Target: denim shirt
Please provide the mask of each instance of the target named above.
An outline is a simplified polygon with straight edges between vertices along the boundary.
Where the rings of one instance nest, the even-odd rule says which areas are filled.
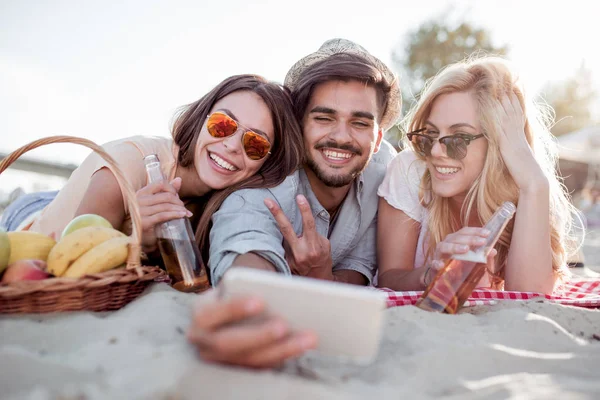
[[[238,255],[252,252],[261,256],[271,262],[279,272],[290,275],[291,271],[286,261],[283,244],[283,237],[274,218],[264,203],[264,198],[270,198],[277,202],[298,235],[302,232],[302,217],[295,198],[299,193],[305,196],[310,206],[315,222],[317,232],[324,237],[328,236],[330,215],[318,201],[311,187],[305,171],[300,169],[288,176],[282,184],[270,189],[246,189],[235,192],[228,197],[212,218],[213,226],[210,232],[209,266],[213,285],[217,284]],[[376,272],[376,230],[378,201],[377,190],[384,177],[387,164],[397,153],[388,142],[382,141],[380,149],[372,158],[365,169],[354,181],[339,211],[333,230],[329,236],[333,270],[354,270],[365,276],[370,285]]]

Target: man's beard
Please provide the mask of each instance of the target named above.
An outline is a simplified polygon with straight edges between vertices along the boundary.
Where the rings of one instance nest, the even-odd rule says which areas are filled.
[[[316,177],[328,187],[337,188],[349,185],[366,167],[371,157],[369,156],[364,162],[357,166],[351,171],[345,174],[327,174],[312,157],[312,156],[309,152],[306,157],[306,164],[314,173]],[[361,149],[348,145],[339,145],[334,142],[330,142],[326,142],[315,145],[314,149],[318,150],[325,147],[333,150],[336,149],[344,150],[352,152],[354,157],[355,156],[361,157],[362,153]]]

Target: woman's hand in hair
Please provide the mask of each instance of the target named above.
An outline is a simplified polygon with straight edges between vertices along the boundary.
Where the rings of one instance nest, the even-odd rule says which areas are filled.
[[[541,168],[537,162],[531,147],[527,141],[525,133],[525,128],[526,118],[522,107],[516,94],[512,91],[509,96],[505,96],[499,101],[498,108],[498,114],[501,124],[501,129],[498,136],[499,144],[502,157],[508,169],[519,188],[523,191],[532,191],[536,190],[547,181],[547,180]]]
[[[170,182],[152,183],[137,191],[136,196],[139,205],[142,222],[142,250],[147,253],[154,251],[157,246],[157,239],[155,233],[155,227],[159,224],[167,221],[184,217],[190,217],[192,214],[185,208],[184,203],[179,199],[178,192],[181,186],[181,178],[176,178]]]

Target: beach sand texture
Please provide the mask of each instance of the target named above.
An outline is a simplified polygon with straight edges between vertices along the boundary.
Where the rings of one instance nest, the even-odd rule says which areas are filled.
[[[408,305],[386,310],[386,328],[377,360],[370,366],[360,367],[312,356],[295,361],[276,371],[255,371],[231,367],[206,364],[199,360],[185,338],[194,296],[177,292],[162,283],[154,286],[138,299],[119,311],[111,313],[78,313],[58,315],[0,317],[0,398],[7,399],[331,399],[436,398],[457,399],[552,398],[591,399],[600,397],[600,311],[532,301],[527,303],[510,302],[493,306],[474,307],[454,316],[429,313]]]

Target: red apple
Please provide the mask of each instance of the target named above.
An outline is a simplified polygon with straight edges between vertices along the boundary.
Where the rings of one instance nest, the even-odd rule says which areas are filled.
[[[46,265],[45,261],[40,260],[19,260],[9,265],[4,272],[1,283],[7,283],[28,280],[38,280],[45,279],[51,275],[45,271]]]

